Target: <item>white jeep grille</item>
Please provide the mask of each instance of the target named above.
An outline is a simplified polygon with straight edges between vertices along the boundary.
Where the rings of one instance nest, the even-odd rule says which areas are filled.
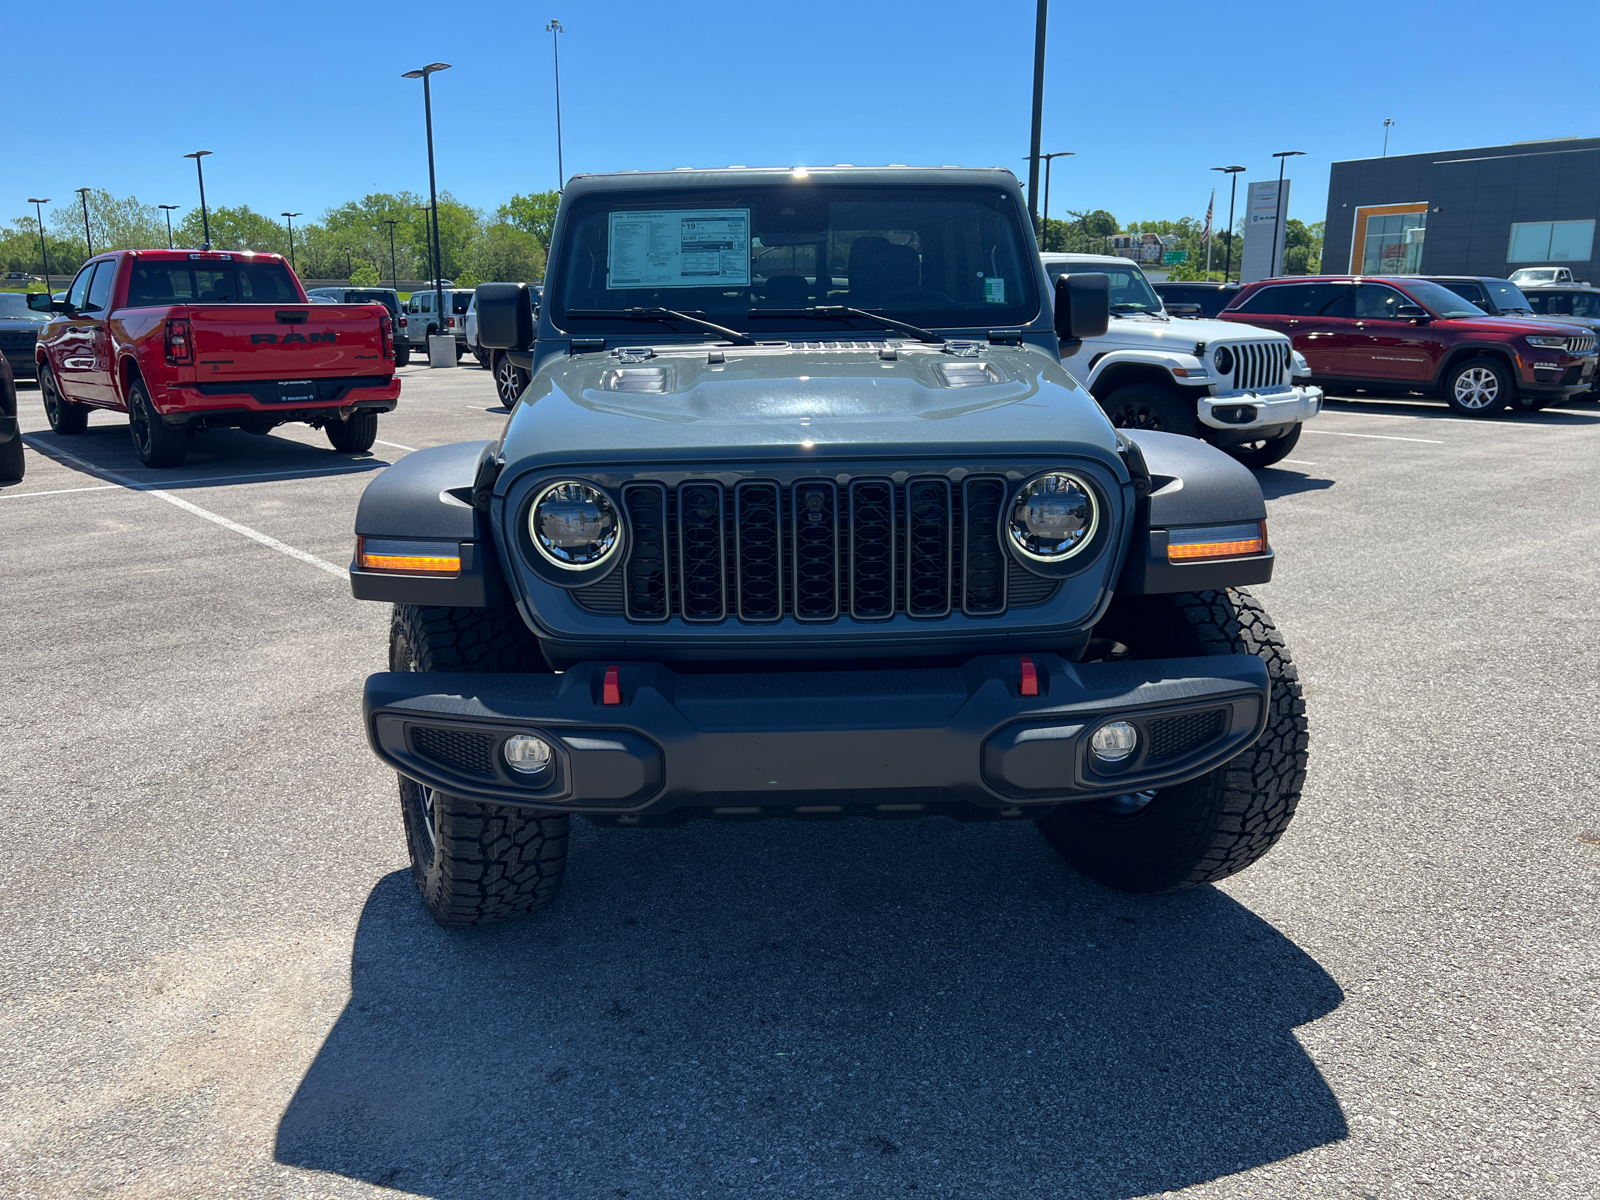
[[[1232,343],[1227,345],[1234,357],[1233,386],[1239,390],[1251,390],[1278,387],[1285,383],[1289,364],[1289,342],[1280,340]]]

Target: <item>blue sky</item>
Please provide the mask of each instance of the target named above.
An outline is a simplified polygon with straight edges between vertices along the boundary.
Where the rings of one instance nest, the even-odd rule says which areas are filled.
[[[315,215],[329,205],[373,191],[427,190],[421,87],[400,72],[436,60],[454,64],[433,80],[439,186],[480,207],[557,181],[549,17],[560,17],[566,171],[848,162],[1027,166],[1034,5],[1030,0],[770,3],[488,2],[284,5],[81,1],[71,6],[71,27],[91,35],[75,60],[60,8],[20,1],[7,7],[5,64],[12,105],[0,185],[0,217],[21,216],[35,194],[69,203],[75,186],[97,186],[150,203],[196,204],[191,149],[206,149],[208,201]],[[1402,153],[1552,137],[1600,135],[1600,87],[1591,64],[1600,39],[1600,3],[1555,1],[1527,10],[1500,3],[1186,4],[1093,5],[1056,0],[1050,23],[1043,149],[1076,151],[1056,164],[1051,209],[1109,208],[1121,221],[1203,214],[1214,164],[1247,164],[1242,181],[1273,176],[1273,150],[1306,150],[1294,166],[1291,214],[1313,222],[1324,215],[1329,162],[1379,154],[1385,116],[1397,120],[1389,148]],[[47,104],[70,77],[82,100]],[[1520,11],[1531,23],[1514,35],[1507,18]],[[1201,23],[1223,36],[1198,37]]]

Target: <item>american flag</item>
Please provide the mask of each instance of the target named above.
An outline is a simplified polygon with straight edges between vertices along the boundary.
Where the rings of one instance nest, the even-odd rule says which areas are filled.
[[[1201,237],[1202,244],[1209,245],[1212,234],[1212,223],[1215,195],[1213,189],[1211,200],[1209,204]]]

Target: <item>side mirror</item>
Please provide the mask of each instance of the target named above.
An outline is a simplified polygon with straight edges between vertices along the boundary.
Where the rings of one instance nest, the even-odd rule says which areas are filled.
[[[1431,319],[1430,315],[1424,307],[1416,304],[1401,304],[1396,307],[1396,316],[1401,319],[1407,319],[1427,321]]]
[[[1104,274],[1063,274],[1057,280],[1055,292],[1054,321],[1057,334],[1062,341],[1077,341],[1106,334],[1109,324],[1110,315],[1109,292],[1109,277]]]
[[[55,301],[47,291],[43,293],[28,293],[26,299],[27,306],[30,310],[42,312],[63,313],[71,311],[69,306],[63,301]]]
[[[490,349],[523,350],[531,348],[536,337],[531,296],[526,284],[482,284],[477,290],[478,339],[483,346]]]

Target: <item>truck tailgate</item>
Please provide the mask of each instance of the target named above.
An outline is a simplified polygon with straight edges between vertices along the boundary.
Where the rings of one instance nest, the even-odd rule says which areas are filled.
[[[381,305],[340,305],[296,304],[274,305],[229,304],[213,306],[191,306],[184,313],[191,323],[197,381],[307,379],[354,375],[391,375],[392,362],[384,357],[380,317],[387,315]]]

